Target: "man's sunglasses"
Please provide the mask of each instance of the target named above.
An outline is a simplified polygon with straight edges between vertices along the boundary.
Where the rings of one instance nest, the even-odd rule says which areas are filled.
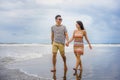
[[[61,19],[57,19],[61,21],[63,20]]]

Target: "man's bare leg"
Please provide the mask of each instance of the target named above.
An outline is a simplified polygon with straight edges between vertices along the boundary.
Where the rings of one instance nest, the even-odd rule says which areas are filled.
[[[61,56],[63,60],[64,64],[64,70],[67,71],[67,66],[66,61],[66,57],[64,53],[61,53]]]
[[[54,52],[52,57],[53,69],[52,68],[51,72],[55,72],[56,70],[56,59],[57,53]]]

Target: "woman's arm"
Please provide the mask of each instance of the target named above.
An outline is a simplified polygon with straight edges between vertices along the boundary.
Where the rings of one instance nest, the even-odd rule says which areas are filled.
[[[86,40],[89,45],[89,48],[92,49],[92,47],[89,41],[87,36],[87,32],[85,31],[84,30],[84,35]]]
[[[66,42],[66,46],[69,46],[69,43],[73,41],[74,40],[74,36],[75,30],[73,33],[73,36],[70,38],[71,39]]]
[[[73,35],[68,42],[69,43],[71,43],[74,39]]]
[[[71,43],[74,39],[75,29],[72,36],[68,42],[69,43]]]

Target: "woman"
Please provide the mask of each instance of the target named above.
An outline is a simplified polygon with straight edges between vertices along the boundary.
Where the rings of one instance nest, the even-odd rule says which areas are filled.
[[[75,68],[73,68],[75,71],[76,73],[78,68],[80,65],[80,70],[82,70],[82,64],[80,56],[84,54],[84,47],[83,38],[84,36],[86,40],[89,45],[89,48],[92,49],[92,47],[87,37],[87,34],[85,30],[82,22],[80,21],[76,21],[76,26],[77,30],[74,30],[73,36],[72,37],[66,44],[67,47],[71,41],[72,42],[74,39],[74,53],[76,57],[76,64]]]

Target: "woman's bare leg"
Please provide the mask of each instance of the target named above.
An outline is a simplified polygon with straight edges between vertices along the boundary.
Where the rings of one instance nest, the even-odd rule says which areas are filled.
[[[82,70],[82,66],[81,55],[80,57],[80,61],[79,66],[80,64],[80,70]]]
[[[74,52],[75,58],[76,56],[76,62],[77,60],[77,53]],[[76,70],[76,66],[75,68],[72,69],[75,70]]]
[[[76,61],[76,70],[77,70],[80,64],[80,54],[77,54]]]

